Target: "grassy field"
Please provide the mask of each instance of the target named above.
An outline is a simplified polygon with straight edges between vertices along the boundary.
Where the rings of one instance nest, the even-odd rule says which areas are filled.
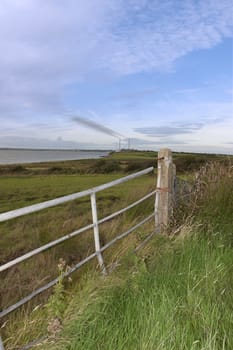
[[[0,179],[0,212],[4,212],[87,189],[127,175],[125,171],[107,168],[103,169],[98,173],[94,173],[93,167],[103,164],[102,159],[93,161],[64,162],[64,173],[57,170],[59,166],[63,169],[63,162],[59,165],[54,163],[30,164],[14,168],[14,166],[8,167],[3,166]],[[82,199],[73,201],[56,207],[0,224],[0,263],[4,263],[42,245],[91,223],[91,209],[89,196]],[[5,308],[56,277],[58,273],[57,266],[59,259],[63,258],[68,265],[72,266],[94,251],[93,232],[91,230],[35,257],[1,274],[1,309]],[[99,218],[103,217],[130,204],[155,188],[155,175],[147,175],[104,191],[97,194],[97,202]],[[133,223],[138,221],[152,211],[153,205],[153,198],[144,204],[130,210],[127,214],[101,225],[100,230],[101,245],[105,244],[111,239],[128,228]],[[14,325],[16,319],[42,301],[47,300],[48,293],[44,293],[41,297],[28,304],[17,313],[9,315]],[[107,265],[111,263],[112,248],[104,254]],[[96,269],[96,260],[90,265],[91,269]],[[80,279],[78,272],[73,278]],[[78,170],[74,173],[75,166]]]
[[[127,150],[129,151],[113,152],[107,157],[99,159],[89,160],[91,159],[72,161],[46,162],[29,164],[9,165],[0,165],[0,178],[7,176],[13,176],[17,177],[21,176],[50,175],[60,175],[95,174],[122,173],[120,172],[126,173],[143,169],[150,166],[154,166],[156,164],[157,152],[149,151],[143,151]],[[227,156],[211,154],[178,153],[174,152],[173,157],[178,169],[179,173],[183,173],[197,170],[208,161],[217,160],[223,161],[228,158],[232,158],[232,156]]]
[[[121,174],[92,174],[90,175],[64,175],[28,176],[14,177],[10,176],[1,178],[0,189],[1,196],[0,201],[0,211],[3,212],[30,205],[51,199],[77,192],[97,186],[103,183],[111,181],[121,177]]]
[[[110,268],[117,260],[117,255],[124,256],[122,267],[115,277],[109,277],[105,280],[96,275],[96,261],[88,267],[73,276],[74,281],[79,281],[78,286],[74,283],[69,287],[66,295],[69,300],[72,294],[74,304],[68,305],[64,320],[64,338],[67,343],[67,335],[72,341],[67,346],[62,342],[57,345],[57,349],[90,349],[94,348],[113,349],[155,349],[142,344],[137,345],[134,334],[137,330],[133,326],[129,332],[132,336],[132,344],[122,341],[129,326],[122,321],[123,329],[118,331],[122,338],[119,347],[106,341],[99,344],[102,330],[97,327],[98,314],[115,327],[122,320],[107,318],[107,314],[118,297],[121,304],[119,310],[127,309],[123,299],[136,298],[139,302],[139,309],[144,296],[130,294],[131,283],[142,283],[136,289],[143,289],[143,284],[147,285],[146,279],[150,279],[151,287],[148,293],[157,285],[158,281],[152,282],[155,266],[162,264],[161,276],[175,263],[176,255],[181,256],[185,252],[183,240],[162,237],[155,239],[148,252],[144,250],[140,258],[129,252],[152,230],[152,224],[148,224],[131,237],[105,253],[105,259]],[[155,164],[156,152],[134,152],[114,153],[105,159],[33,164],[25,164],[21,166],[0,166],[0,212],[10,210],[86,189],[112,180]],[[3,263],[28,251],[74,230],[91,222],[90,202],[88,197],[11,221],[0,224],[1,240],[0,261]],[[23,263],[1,276],[1,306],[4,308],[50,280],[57,275],[57,265],[60,258],[64,259],[68,265],[72,265],[93,251],[93,235],[91,231]],[[31,313],[32,308],[48,299],[46,294],[10,316],[3,330],[9,348],[19,344],[23,344],[46,333],[48,316],[44,308],[40,307]],[[148,175],[100,193],[97,197],[99,217],[107,215],[129,204],[155,188],[155,177]],[[101,226],[101,243],[103,244],[138,221],[153,209],[153,199],[117,219]],[[228,157],[204,155],[174,154],[175,161],[182,176],[189,177],[201,165],[208,160],[219,159],[222,165]],[[83,318],[74,319],[85,338],[94,337],[90,344],[84,342],[84,337],[79,344],[70,331],[69,325],[73,328],[71,320],[76,316],[71,311],[81,307]],[[208,203],[215,215],[215,223],[219,222],[229,231],[230,224],[218,217],[218,197]],[[201,210],[203,217],[197,219],[207,223],[206,233],[211,231],[212,212]],[[92,297],[97,301],[96,308],[108,301],[106,312],[100,308],[94,317],[95,306],[92,302]],[[190,239],[190,245],[194,244],[192,263],[198,250],[198,239]],[[224,193],[221,206],[224,213],[229,201]],[[179,273],[186,278],[185,271],[173,270],[172,282]],[[91,317],[95,326],[89,330],[87,325]],[[195,227],[187,231],[193,232],[192,237],[199,236]],[[139,280],[128,278],[129,269],[131,275],[140,276]],[[177,349],[165,343],[163,349]],[[134,324],[134,320],[126,313],[125,318]],[[152,307],[161,299],[150,300]],[[100,285],[100,291],[95,291],[95,284]],[[115,290],[123,293],[122,300]],[[206,246],[203,240],[203,258]],[[170,260],[169,267],[162,262]],[[136,324],[140,325],[140,319],[135,319]],[[83,303],[82,295],[86,299],[88,303]],[[114,308],[112,315],[118,318]],[[193,349],[202,349],[194,344]],[[110,327],[105,336],[112,331]],[[156,257],[151,255],[156,250]],[[132,300],[132,311],[135,306]],[[226,274],[229,280],[229,270]],[[145,315],[150,310],[146,308]],[[96,332],[96,338],[91,332]],[[172,301],[177,298],[176,293]],[[228,211],[229,218],[232,212]],[[134,312],[140,314],[138,309]],[[171,303],[171,308],[176,306]],[[188,256],[181,259],[189,259]],[[204,259],[199,263],[205,263]]]
[[[82,199],[77,200],[30,215],[0,224],[1,238],[0,261],[4,263],[20,255],[91,223],[92,223],[90,201],[89,196]],[[92,230],[61,244],[55,248],[45,252],[9,270],[9,272],[4,274],[4,283],[1,283],[2,300],[2,307],[6,307],[10,303],[17,300],[36,288],[53,278],[57,275],[57,263],[60,257],[66,260],[67,264],[72,265],[82,259],[88,254],[94,251],[93,235]],[[15,179],[1,179],[2,190],[1,203],[5,210],[13,209],[86,189],[118,178],[120,174],[115,175],[109,174],[101,175],[54,176],[34,177]],[[155,186],[155,178],[151,176],[145,176],[97,194],[97,205],[100,218],[110,214],[115,211],[138,199],[145,194],[150,192]],[[146,202],[142,215],[142,205],[128,212],[128,219],[122,216],[108,223],[101,225],[101,244],[105,243],[116,234],[121,232],[127,225],[129,220],[140,220],[140,216],[146,216],[147,212],[153,208],[153,199]],[[32,269],[39,272],[32,276]],[[47,264],[51,265],[49,271],[46,269]],[[14,200],[7,200],[12,196]],[[17,283],[13,283],[17,278]]]
[[[43,345],[39,348],[55,350],[95,349],[140,350],[168,349],[187,350],[193,349],[218,350],[229,350],[233,348],[232,330],[233,326],[233,256],[232,252],[233,234],[232,220],[233,216],[233,189],[232,180],[233,172],[231,167],[221,173],[213,167],[214,174],[207,174],[206,183],[202,189],[202,197],[199,201],[193,218],[183,226],[178,236],[169,237],[159,236],[154,239],[147,252],[143,252],[141,256],[128,255],[116,274],[101,282],[93,280],[80,293],[74,293],[71,301],[64,315],[63,328],[60,338],[55,344]],[[124,270],[127,265],[128,275]],[[97,282],[100,287],[96,289]]]

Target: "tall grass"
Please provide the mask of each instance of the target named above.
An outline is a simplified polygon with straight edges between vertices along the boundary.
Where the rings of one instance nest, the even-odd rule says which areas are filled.
[[[91,230],[79,236],[39,255],[1,274],[1,305],[4,309],[42,285],[57,277],[57,264],[60,257],[64,258],[68,265],[72,266],[93,252],[94,248],[93,232]],[[23,218],[2,226],[6,234],[0,238],[8,250],[11,259],[13,254],[19,255],[33,248],[80,227],[84,226],[91,222],[90,199],[83,201],[74,201],[58,208],[52,208],[42,213],[38,213],[27,218]],[[11,314],[7,319],[6,325],[3,329],[3,334],[9,348],[24,344],[46,333],[48,317],[43,305],[48,298],[48,292],[36,298],[18,311]],[[155,177],[147,175],[97,194],[98,213],[101,218],[126,206],[150,192],[155,186]],[[154,199],[150,198],[141,206],[135,208],[115,219],[100,226],[100,238],[103,245],[135,224],[148,214],[152,212]],[[116,261],[116,250],[122,254],[126,250],[120,242],[104,253],[104,259],[110,270]],[[77,283],[87,271],[96,271],[97,262],[95,258],[88,266],[84,266],[80,272],[72,274],[72,279]],[[82,188],[82,179],[85,185],[92,180],[79,175],[79,179],[70,177],[69,181],[75,180],[70,186],[78,185]],[[96,177],[95,182],[109,180],[109,175]],[[6,260],[6,250],[2,249],[2,259]],[[47,190],[41,184],[41,196]],[[36,187],[30,186],[30,192],[36,192]],[[135,233],[135,240],[140,240]],[[144,233],[142,228],[142,239]],[[11,245],[13,239],[15,244]],[[31,311],[36,307],[36,311]]]
[[[104,256],[110,270],[119,263],[118,254],[125,256],[121,261],[116,272],[106,278],[102,278],[92,269],[82,271],[82,276],[74,274],[78,283],[68,288],[64,302],[67,306],[62,320],[63,330],[55,343],[53,339],[42,345],[40,349],[81,349],[128,349],[162,349],[203,349],[212,350],[233,348],[232,340],[230,336],[233,325],[232,307],[233,264],[232,251],[232,219],[233,205],[232,166],[224,167],[217,165],[209,165],[202,171],[199,191],[193,201],[194,207],[185,208],[188,212],[192,211],[194,215],[192,223],[184,224],[179,236],[157,236],[137,257],[132,251],[143,236],[149,233],[151,229],[149,225],[105,252]],[[35,309],[30,313],[27,307],[20,312],[12,315],[3,330],[7,339],[7,349],[15,349],[20,345],[46,334],[49,319],[46,310],[42,305],[39,298]],[[124,230],[148,210],[152,208],[150,202],[147,206],[143,206],[134,209],[121,220],[106,224],[101,230],[101,237],[105,242]],[[130,195],[125,196],[125,187],[119,192],[124,195],[128,203],[144,194],[145,190],[153,187],[153,181],[148,177],[148,185],[139,182],[132,184]],[[63,247],[52,256],[48,254],[36,266],[39,272],[62,256]],[[103,210],[106,206],[106,196],[98,197],[100,214],[108,215]],[[81,245],[77,249],[76,242],[69,247],[68,251],[80,254]],[[115,202],[107,206],[107,211],[116,210],[119,203]],[[31,283],[31,268],[26,266],[26,279]],[[72,209],[72,216],[76,217],[77,206],[65,209],[65,214]],[[19,279],[18,284],[15,288],[23,288]],[[116,195],[108,191],[107,196]],[[11,275],[11,281],[15,279],[15,275]],[[75,225],[77,219],[71,219]],[[59,214],[54,213],[55,220]],[[82,241],[84,247],[88,242]],[[54,228],[57,221],[53,221]]]
[[[232,232],[233,194],[232,171],[231,166],[219,169],[214,166],[208,167],[202,178],[201,199],[196,208],[193,224],[184,226],[179,236],[171,237],[156,237],[151,246],[156,250],[142,259],[131,256],[130,264],[128,277],[121,271],[105,280],[89,282],[85,289],[73,298],[66,312],[64,320],[64,328],[59,341],[54,344],[42,345],[43,349],[92,350],[96,349],[139,350],[166,349],[183,350],[197,349],[214,350],[229,350],[233,348],[232,330],[233,326],[233,275]],[[96,283],[100,283],[98,289],[94,288]]]
[[[233,324],[230,285],[233,281],[230,268],[232,257],[230,250],[225,251],[224,257],[220,257],[218,252],[213,253],[205,240],[193,239],[187,241],[183,246],[163,256],[164,261],[158,260],[156,265],[152,264],[149,269],[142,265],[124,285],[115,285],[110,289],[105,285],[96,297],[91,296],[91,303],[80,315],[80,306],[76,299],[72,302],[67,312],[64,335],[65,340],[53,348],[60,349],[133,349],[144,350],[153,349],[231,349],[233,345],[230,336]]]
[[[92,222],[91,213],[90,199],[86,197],[80,200],[73,201],[57,207],[0,224],[1,235],[0,240],[0,262],[4,263],[46,243],[87,225]],[[2,296],[0,301],[1,307],[5,308],[57,276],[56,265],[61,256],[71,266],[93,252],[94,248],[93,232],[90,230],[77,237],[63,243],[56,247],[34,257],[25,262],[20,264],[1,274],[1,280],[0,291]],[[115,187],[97,194],[98,214],[100,218],[108,215],[133,202],[155,187],[155,179],[151,176],[146,176]],[[21,192],[22,202],[27,196],[28,191],[34,197],[38,194],[37,203],[46,194],[51,196],[48,186],[54,185],[55,196],[60,196],[64,194],[85,189],[89,187],[115,179],[117,175],[94,176],[85,177],[80,176],[68,177],[46,178],[38,184],[38,178],[31,178],[26,187],[25,193]],[[127,220],[135,220],[139,215],[138,207],[133,209],[118,221],[114,220],[100,226],[100,237],[102,245],[126,228]],[[17,187],[16,181],[8,179],[5,190],[8,194],[13,183],[13,193]],[[153,198],[148,202],[150,213],[153,209]],[[141,210],[141,214],[147,216],[145,210]],[[28,180],[22,179],[24,184]],[[35,275],[32,271],[37,271]]]

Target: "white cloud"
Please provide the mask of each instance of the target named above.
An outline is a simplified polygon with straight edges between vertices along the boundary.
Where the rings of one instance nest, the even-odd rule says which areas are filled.
[[[225,1],[182,1],[178,2],[164,1],[149,1],[136,1],[136,6],[132,6],[135,2],[123,2],[122,8],[122,12],[115,27],[113,27],[111,41],[111,52],[107,52],[107,58],[105,64],[109,64],[109,68],[115,70],[120,74],[125,74],[154,69],[160,69],[170,65],[178,58],[194,50],[209,48],[215,45],[221,41],[223,37],[232,35],[232,2],[227,0]]]
[[[93,74],[111,74],[119,76],[153,70],[160,70],[171,66],[176,59],[194,50],[212,47],[220,42],[223,38],[232,35],[232,20],[231,16],[232,4],[231,0],[182,1],[178,2],[167,0],[92,0],[81,1],[69,0],[65,1],[57,0],[1,0],[0,8],[0,119],[9,112],[18,116],[26,111],[62,111],[63,95],[65,89],[69,84],[91,78]]]
[[[149,140],[163,143],[172,148],[178,149],[177,144],[182,142],[186,145],[180,146],[180,150],[194,150],[198,151],[203,150],[215,152],[218,149],[225,153],[233,153],[232,141],[233,119],[232,111],[233,107],[232,103],[207,101],[203,102],[193,101],[188,103],[170,99],[169,103],[165,102],[155,103],[150,110],[142,111],[136,121],[133,115],[128,117],[129,122],[124,123],[125,129],[137,131],[134,133],[130,133],[130,137],[137,137],[141,134]],[[112,120],[117,120],[113,116]],[[117,124],[111,127],[117,127]]]

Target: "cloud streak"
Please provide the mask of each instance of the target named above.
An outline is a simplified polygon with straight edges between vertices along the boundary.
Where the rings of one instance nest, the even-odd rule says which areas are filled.
[[[135,128],[134,131],[151,137],[166,137],[185,134],[189,134],[201,129],[204,124],[205,123],[197,123],[191,124],[185,123],[185,124],[178,126],[168,126],[170,125],[160,126],[157,127],[153,126]]]
[[[74,116],[73,118],[72,116],[72,121],[73,121],[85,127],[91,128],[92,129],[98,132],[101,132],[107,135],[119,138],[124,137],[123,135],[101,124],[87,118],[85,118],[78,116]]]
[[[132,148],[136,147],[134,148],[141,147],[139,148],[146,147],[151,147],[163,145],[182,145],[187,144],[187,142],[179,140],[176,140],[171,137],[165,140],[156,140],[158,141],[147,140],[139,138],[130,138],[130,143]]]

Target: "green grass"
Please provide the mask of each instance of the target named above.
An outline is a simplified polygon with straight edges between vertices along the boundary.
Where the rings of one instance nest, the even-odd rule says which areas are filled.
[[[151,264],[148,268],[141,266],[134,273],[134,277],[128,279],[125,284],[110,289],[105,285],[96,297],[89,301],[90,305],[80,314],[80,298],[73,300],[68,308],[64,325],[65,329],[62,335],[65,339],[56,345],[53,349],[83,349],[87,350],[96,349],[136,349],[140,350],[159,349],[207,349],[211,350],[224,349],[232,349],[233,343],[230,337],[233,325],[231,288],[233,281],[231,268],[233,262],[231,249],[225,249],[224,254],[220,254],[222,247],[211,248],[206,241],[195,237],[186,241],[183,245],[170,252]]]
[[[64,328],[59,341],[54,344],[43,345],[42,349],[92,350],[96,349],[139,350],[166,349],[183,350],[197,349],[214,350],[229,350],[233,348],[232,330],[233,326],[233,275],[232,232],[233,194],[232,177],[226,172],[221,178],[214,182],[210,181],[202,190],[204,194],[195,215],[195,224],[183,228],[179,236],[175,237],[157,237],[153,242],[156,254],[151,254],[142,260],[134,258],[134,264],[129,266],[130,275],[120,272],[113,277],[107,278],[97,290],[90,282],[88,293],[86,288],[82,293],[73,296],[64,317]],[[209,175],[209,180],[214,179]]]
[[[66,203],[62,205],[0,224],[0,262],[4,263],[44,244],[71,232],[92,222],[91,216],[90,197]],[[33,290],[43,285],[57,276],[57,265],[59,258],[63,258],[68,264],[72,266],[94,251],[93,231],[90,230],[77,237],[65,242],[14,267],[1,275],[1,307],[5,308],[28,294]],[[71,176],[57,175],[18,177],[3,177],[0,182],[1,206],[5,210],[14,209],[90,188],[113,180],[122,176],[122,174],[112,174],[80,175]],[[155,188],[155,176],[147,175],[111,188],[97,194],[97,203],[99,219],[122,208],[138,199]],[[100,237],[102,246],[115,236],[128,228],[129,223],[139,219],[153,210],[153,198],[141,206],[131,209],[128,214],[115,219],[108,223],[101,225],[100,230]],[[36,299],[33,305],[37,303]]]
[[[147,225],[105,253],[105,260],[110,267],[121,255],[121,265],[115,273],[105,279],[96,274],[96,260],[91,266],[74,275],[74,281],[66,293],[66,309],[63,321],[64,328],[59,341],[42,347],[48,349],[185,349],[229,349],[233,347],[229,335],[232,324],[230,309],[232,305],[232,214],[232,179],[229,173],[220,174],[216,175],[212,168],[211,186],[204,186],[208,179],[204,179],[200,199],[195,205],[195,225],[185,227],[178,237],[157,237],[136,257],[132,249],[152,230],[152,225]],[[72,166],[64,162],[67,175],[48,173],[48,167],[53,168],[52,164],[27,166],[30,174],[17,176],[2,176],[0,183],[0,208],[5,211],[89,188],[122,176],[131,165],[138,167],[153,159],[154,155],[135,152],[131,156],[138,159],[131,159],[125,154],[126,159],[120,161],[122,171],[103,174],[91,174],[89,162],[84,162],[86,175],[79,174],[78,163],[72,161]],[[89,223],[91,219],[89,198],[74,202],[1,224],[1,260],[4,262]],[[93,251],[93,233],[89,232],[29,260],[5,274],[1,284],[2,306],[5,307],[57,276],[57,262],[62,256],[70,266]],[[3,330],[9,349],[28,342],[46,333],[48,318],[45,309],[41,306],[31,313],[33,306],[43,304],[47,297],[46,293],[11,316]],[[97,197],[99,217],[103,217],[125,206],[155,188],[155,177],[145,176],[100,193]],[[128,228],[153,208],[153,200],[132,210],[121,218],[101,226],[101,243],[103,244]],[[185,166],[189,166],[192,156]],[[137,162],[142,156],[142,162]]]
[[[155,159],[157,156],[157,152],[149,151],[141,151],[134,150],[130,151],[127,151],[115,152],[111,154],[111,158],[118,160],[129,160],[152,159],[156,160]]]
[[[41,202],[94,187],[107,182],[112,181],[122,176],[122,174],[107,174],[66,176],[60,175],[43,176],[23,177],[18,178],[12,177],[6,177],[1,179],[0,186],[0,211],[4,212],[8,210],[11,210]],[[14,239],[14,235],[19,235],[19,228],[24,237],[20,249],[25,246],[26,250],[30,244],[30,236],[35,244],[45,243],[49,239],[58,237],[75,226],[76,227],[80,226],[79,221],[90,221],[90,197],[84,197],[83,199],[70,202],[38,213],[0,224],[2,234],[0,238],[3,251],[0,255],[0,261],[6,258],[10,240]],[[129,203],[152,190],[155,186],[155,178],[152,176],[144,176],[101,192],[97,194],[97,201],[100,218],[113,210],[121,208],[128,202]],[[37,236],[43,231],[43,242],[35,241],[35,235],[32,234],[37,230]],[[69,220],[66,226],[63,224]],[[14,251],[17,250],[15,245]]]
[[[0,183],[0,212],[16,209],[25,206],[37,203],[62,196],[88,189],[116,179],[122,176],[122,174],[95,174],[90,175],[58,175],[36,176],[12,177],[14,176],[2,177]]]
[[[19,177],[24,176],[33,176],[38,175],[42,176],[53,175],[69,175],[101,173],[105,174],[109,173],[126,172],[126,173],[143,169],[144,168],[155,165],[157,161],[157,152],[150,151],[125,150],[120,152],[112,152],[106,157],[98,159],[87,159],[68,161],[46,162],[28,164],[12,165],[0,165],[0,177],[9,176],[15,176]],[[232,158],[232,156],[227,156],[211,154],[205,154],[181,153],[174,152],[173,154],[174,160],[177,165],[177,169],[179,173],[183,173],[198,170],[201,165],[210,160],[219,160],[223,161],[228,158]]]

